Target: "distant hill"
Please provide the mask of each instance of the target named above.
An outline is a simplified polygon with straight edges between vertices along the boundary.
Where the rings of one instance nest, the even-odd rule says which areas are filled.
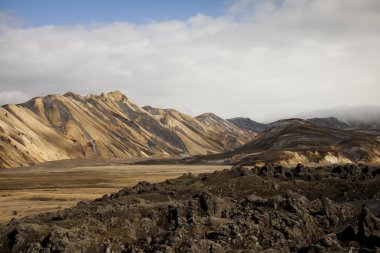
[[[307,121],[312,123],[315,125],[323,127],[338,129],[346,129],[351,127],[350,125],[341,121],[340,122],[337,118],[331,117],[327,117],[329,118],[313,118],[305,120],[297,118],[289,119],[284,119],[280,120],[267,124],[268,127],[273,127],[285,124],[286,125],[293,121],[301,121],[299,122]]]
[[[309,120],[296,119],[280,120],[271,124],[270,128],[262,132],[252,141],[232,151],[219,154],[202,157],[197,157],[192,160],[188,158],[188,162],[199,162],[216,161],[236,164],[253,165],[260,163],[276,163],[284,165],[302,163],[344,163],[359,162],[380,163],[380,137],[363,131],[353,130],[335,129],[318,125]]]
[[[135,104],[119,91],[96,95],[81,96],[70,92],[63,95],[50,95],[42,97],[36,97],[25,103],[16,105],[5,105],[0,108],[0,167],[14,167],[47,161],[64,159],[106,157],[167,157],[184,156],[217,153],[233,149],[252,140],[256,134],[252,132],[239,128],[223,120],[215,121],[211,124],[174,110],[165,110],[146,107],[143,109]]]
[[[256,132],[262,132],[272,127],[274,127],[290,119],[283,119],[270,123],[266,124],[257,122],[249,118],[237,117],[238,118],[227,119],[232,123],[240,128]],[[376,123],[375,125],[355,124],[349,124],[339,120],[334,117],[329,117],[325,118],[311,118],[307,120],[319,126],[338,129],[344,129],[362,127],[376,127]],[[297,117],[293,119],[298,119]]]

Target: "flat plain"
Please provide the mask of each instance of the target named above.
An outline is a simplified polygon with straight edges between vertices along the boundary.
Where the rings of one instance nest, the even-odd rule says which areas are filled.
[[[230,168],[230,166],[220,165],[134,165],[130,164],[131,160],[123,159],[105,159],[101,160],[61,161],[40,164],[28,167],[7,169],[0,169],[0,223],[7,223],[10,219],[23,217],[29,215],[47,211],[54,211],[70,207],[83,200],[91,200],[113,192],[116,192],[123,188],[134,185],[140,181],[147,181],[153,183],[175,178],[190,172],[194,174],[205,173]]]

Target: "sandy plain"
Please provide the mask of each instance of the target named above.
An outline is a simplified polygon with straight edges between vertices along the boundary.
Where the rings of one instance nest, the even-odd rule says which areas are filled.
[[[4,224],[13,218],[18,218],[47,211],[54,211],[75,205],[79,201],[88,200],[92,200],[106,194],[110,194],[128,186],[132,186],[141,181],[158,182],[177,177],[190,172],[194,174],[205,173],[230,168],[230,166],[220,165],[131,165],[131,160],[121,159],[105,159],[101,160],[82,160],[50,162],[22,168],[0,169],[0,223]]]

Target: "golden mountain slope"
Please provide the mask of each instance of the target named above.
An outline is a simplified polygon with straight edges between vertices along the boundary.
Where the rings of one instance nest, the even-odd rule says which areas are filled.
[[[64,95],[52,95],[34,98],[26,103],[17,105],[6,105],[0,108],[0,167],[13,167],[27,165],[40,162],[63,159],[100,157],[150,157],[155,156],[164,157],[193,155],[215,153],[230,149],[252,140],[255,134],[245,130],[238,129],[232,132],[222,125],[209,126],[188,115],[183,114],[174,110],[145,110],[133,103],[121,92],[116,91],[99,95],[90,95],[83,97],[73,93],[68,93]]]
[[[53,128],[44,124],[38,116],[32,113],[27,109],[23,107],[14,105],[10,105],[0,108],[0,167],[13,167],[40,162],[53,160],[75,158],[80,148],[63,135],[58,132]]]

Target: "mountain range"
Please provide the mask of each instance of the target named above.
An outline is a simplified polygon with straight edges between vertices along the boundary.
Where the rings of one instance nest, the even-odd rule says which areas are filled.
[[[255,137],[256,133],[240,128],[229,122],[212,114],[204,114],[195,118],[172,109],[160,109],[149,107],[141,108],[129,100],[125,95],[118,91],[95,95],[81,96],[70,92],[63,95],[51,95],[34,98],[22,104],[15,105],[13,104],[5,105],[0,108],[0,167],[14,167],[55,160],[66,159],[105,157],[171,157],[212,154],[234,149],[250,141]]]
[[[296,119],[281,120],[266,124],[257,122],[247,118],[235,118],[226,120],[212,113],[207,113],[194,117],[172,109],[154,108],[150,106],[139,107],[119,91],[83,96],[70,92],[63,95],[51,95],[34,98],[24,103],[3,105],[0,109],[0,168],[16,167],[54,160],[69,159],[125,157],[147,157],[156,158],[169,157],[197,161],[212,161],[221,160],[237,163],[277,162],[284,164],[291,164],[301,162],[327,162],[331,163],[363,161],[368,162],[380,162],[380,144],[379,139],[380,131],[377,125],[353,124],[343,122],[334,117],[322,118],[314,118],[306,120]]]

